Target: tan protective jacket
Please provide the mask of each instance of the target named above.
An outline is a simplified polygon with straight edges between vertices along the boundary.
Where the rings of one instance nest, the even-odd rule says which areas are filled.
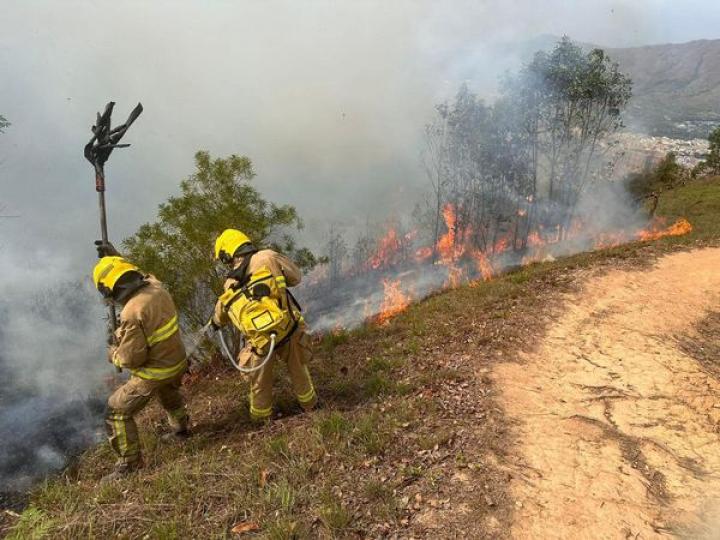
[[[184,372],[187,367],[186,352],[180,335],[177,312],[171,296],[159,280],[150,275],[146,277],[148,284],[139,289],[125,304],[120,315],[120,325],[116,333],[118,344],[112,355],[112,362],[117,366],[129,369],[133,375],[149,380],[164,380]]]
[[[247,271],[247,275],[252,274],[263,267],[267,267],[275,277],[284,277],[287,287],[293,287],[300,283],[302,276],[300,269],[286,256],[272,250],[266,249],[258,252],[252,255]],[[215,323],[222,326],[231,321],[220,300],[216,304],[213,318]],[[226,279],[224,286],[224,290],[228,289],[238,281],[231,279]],[[236,269],[242,264],[243,259],[239,259],[233,268]]]

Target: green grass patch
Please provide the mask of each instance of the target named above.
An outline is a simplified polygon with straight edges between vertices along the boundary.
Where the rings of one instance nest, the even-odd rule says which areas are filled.
[[[289,459],[290,452],[289,447],[288,439],[286,435],[278,435],[267,440],[266,445],[266,450],[270,458],[280,458],[285,460]]]
[[[363,453],[372,456],[380,454],[386,450],[391,440],[388,423],[388,416],[372,410],[371,412],[361,415],[355,423],[352,433],[352,442],[359,447]]]
[[[720,177],[712,177],[689,182],[685,185],[664,193],[660,196],[656,215],[666,217],[669,224],[682,217],[687,218],[693,226],[693,231],[689,235],[663,239],[675,243],[699,239],[712,239],[720,237]]]
[[[347,342],[350,338],[350,333],[344,329],[341,329],[329,332],[322,336],[320,342],[320,346],[322,350],[328,353],[333,352],[338,346]]]
[[[320,507],[318,512],[318,516],[323,525],[332,533],[336,536],[340,534],[351,524],[352,518],[351,514],[337,499],[334,495],[327,493],[323,498],[323,502]]]
[[[18,522],[8,536],[8,540],[38,540],[44,538],[49,535],[55,524],[53,518],[43,511],[35,507],[30,507],[23,512]]]
[[[174,519],[169,521],[165,521],[154,523],[151,528],[149,533],[149,537],[159,540],[175,540],[181,538],[179,525]]]
[[[269,540],[291,540],[304,538],[308,538],[309,536],[303,527],[297,521],[285,518],[280,518],[270,524],[266,531],[266,538]]]
[[[364,387],[364,392],[367,397],[374,398],[382,395],[386,395],[392,392],[395,386],[394,382],[390,377],[383,373],[372,373],[365,382]]]
[[[352,426],[350,421],[339,411],[333,411],[326,415],[325,415],[315,420],[316,427],[323,441],[336,441],[342,438],[348,433],[350,432]]]
[[[295,488],[287,478],[282,478],[276,482],[271,483],[267,485],[264,496],[266,501],[272,508],[285,514],[290,514],[295,506],[297,497]]]

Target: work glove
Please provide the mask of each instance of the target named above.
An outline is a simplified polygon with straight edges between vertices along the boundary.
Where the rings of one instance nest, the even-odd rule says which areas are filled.
[[[216,323],[214,319],[214,317],[211,317],[209,321],[208,320],[209,329],[214,332],[217,332],[222,327]]]
[[[107,358],[109,363],[114,364],[113,360],[115,353],[117,350],[117,346],[115,345],[110,345],[107,349]]]
[[[101,240],[96,240],[94,243],[96,247],[98,254],[98,258],[102,258],[108,256],[120,256],[120,254],[113,245],[113,244],[109,242],[105,242]]]

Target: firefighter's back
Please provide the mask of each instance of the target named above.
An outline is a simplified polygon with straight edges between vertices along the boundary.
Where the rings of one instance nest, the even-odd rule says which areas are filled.
[[[179,330],[177,311],[173,299],[162,283],[150,275],[147,279],[148,284],[137,292],[124,306],[121,317],[125,319],[134,319],[140,322],[144,331],[148,349],[147,361],[144,367],[157,368],[165,368],[174,366],[185,359],[185,350]]]

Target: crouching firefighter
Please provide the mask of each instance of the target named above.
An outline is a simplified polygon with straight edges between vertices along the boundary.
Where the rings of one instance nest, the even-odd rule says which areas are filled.
[[[119,256],[103,256],[93,270],[94,284],[103,297],[122,306],[114,343],[108,348],[108,358],[114,365],[130,372],[130,379],[109,397],[106,419],[107,429],[110,445],[119,458],[114,471],[107,479],[117,478],[142,466],[139,438],[134,417],[155,395],[166,412],[173,435],[182,440],[189,436],[187,411],[180,391],[181,380],[188,367],[185,350],[180,334],[176,309],[171,296],[159,281],[150,275],[144,274],[135,266]],[[100,254],[117,253],[111,246],[104,251],[101,245],[98,249]]]
[[[257,250],[245,234],[235,229],[227,229],[215,241],[214,257],[232,268],[224,285],[224,292],[217,301],[211,323],[216,330],[231,321],[240,331],[245,339],[245,346],[238,355],[238,368],[250,376],[249,404],[251,420],[264,421],[272,416],[273,398],[274,367],[278,358],[286,363],[297,400],[305,412],[310,410],[317,404],[317,396],[308,368],[312,355],[309,335],[305,331],[305,324],[298,304],[288,289],[300,283],[301,273],[297,266],[285,256],[269,249]]]

